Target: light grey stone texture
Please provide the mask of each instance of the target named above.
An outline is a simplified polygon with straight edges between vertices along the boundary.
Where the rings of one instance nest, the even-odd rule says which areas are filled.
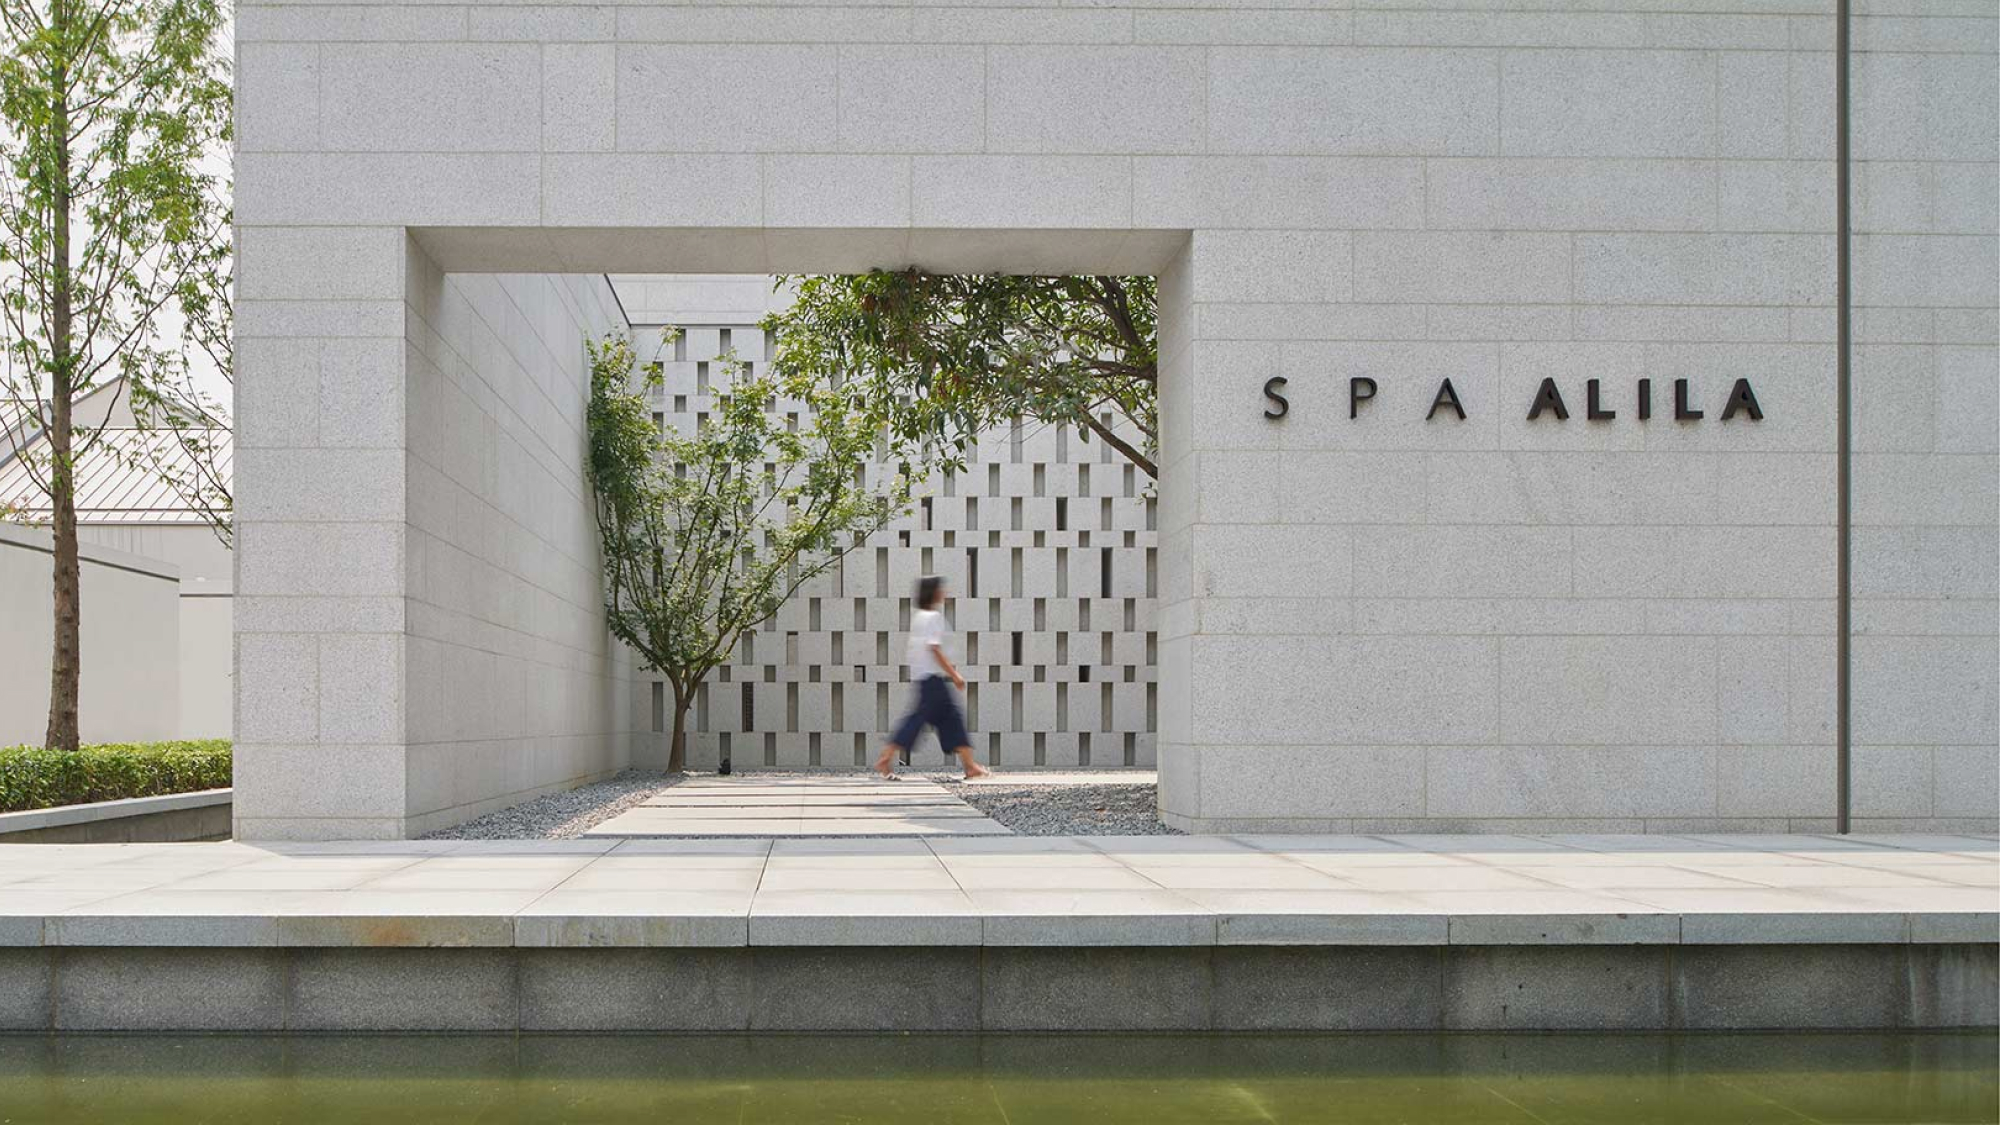
[[[615,116],[602,108],[615,102],[617,64],[616,47],[607,43],[546,43],[542,48],[542,140],[544,152],[611,152],[616,146]]]
[[[1414,301],[1440,303],[1532,303],[1567,302],[1572,296],[1572,241],[1568,234],[1510,231],[1449,231],[1393,232],[1358,232],[1354,237],[1354,297],[1364,301]]]
[[[320,48],[319,118],[321,143],[330,151],[425,152],[483,152],[534,151],[540,147],[540,47],[530,44],[411,43],[329,43]]]
[[[1988,1028],[2000,1023],[2000,945],[1985,941],[1978,943],[1909,946],[1906,953],[1911,963],[1909,1026],[1931,1028]]]
[[[1911,1013],[1907,958],[1912,947],[1899,945],[1837,945],[1810,947],[1810,952],[1769,946],[1700,945],[1683,947],[1674,952],[1672,994],[1679,1025],[1691,1030],[1741,1030],[1809,1026],[1819,1027],[1889,1028],[1909,1026]]]
[[[1204,103],[1213,98],[1204,52],[1195,48],[1142,46],[992,46],[986,50],[985,148],[994,152],[1066,153],[1167,153],[1196,151],[1201,145]]]
[[[1335,47],[1222,47],[1209,50],[1206,140],[1211,151],[1227,153],[1305,155],[1491,155],[1497,146],[1498,75],[1487,52],[1445,50],[1363,50]]]
[[[519,1011],[514,955],[508,950],[339,949],[318,948],[292,950],[288,999],[289,1031],[497,1031],[517,1028]]]
[[[261,1031],[285,1029],[287,1012],[287,967],[280,954],[265,950],[138,949],[113,947],[97,949],[65,949],[53,959],[55,1031],[68,1032],[99,1030],[142,1031]]]
[[[963,152],[980,150],[987,126],[986,59],[982,49],[966,46],[849,45],[839,48],[839,140],[842,150],[860,152]]]
[[[1212,1026],[1213,1004],[1209,949],[1076,949],[996,948],[983,951],[980,1026],[985,1031],[1042,1031],[1189,1030]]]
[[[1523,947],[1483,946],[1448,949],[1443,964],[1443,1025],[1456,1030],[1603,1030],[1653,1028],[1667,1026],[1669,964],[1666,952],[1658,947],[1634,949],[1612,946]]]
[[[833,46],[806,44],[746,44],[734,45],[624,44],[619,47],[616,92],[618,148],[622,151],[742,152],[747,151],[825,152],[833,147],[836,129],[838,54]]]
[[[752,960],[750,1029],[802,1031],[975,1031],[981,1028],[981,951],[974,949],[762,949],[750,953]]]
[[[1706,229],[1715,221],[1718,185],[1712,167],[1695,160],[1591,160],[1463,158],[1426,161],[1426,225],[1435,228],[1531,230],[1613,229],[1682,231]]]
[[[1238,947],[1216,949],[1212,958],[1214,1027],[1235,1031],[1352,1031],[1411,1030],[1440,1027],[1443,1005],[1443,960],[1449,952],[1440,948]]]
[[[57,953],[46,948],[0,948],[0,1032],[46,1032],[54,1029],[54,983],[53,968]]]
[[[987,622],[959,625],[993,682],[978,702],[1006,763],[1154,754],[1132,714],[1158,715],[1165,803],[1184,822],[1254,821],[1257,801],[1279,802],[1289,821],[1439,819],[1431,794],[1476,803],[1477,789],[1433,776],[1412,787],[1404,770],[1481,752],[1550,754],[1567,772],[1540,790],[1494,786],[1524,817],[1646,818],[1608,795],[1658,777],[1653,747],[1695,771],[1659,787],[1672,816],[1801,825],[1823,821],[1823,752],[1829,744],[1834,541],[1831,21],[1824,12],[280,5],[243,12],[239,63],[242,833],[403,835],[623,765],[634,715],[628,675],[586,625],[596,601],[591,529],[578,483],[579,358],[584,334],[621,327],[592,282],[533,283],[525,275],[715,269],[742,274],[909,265],[992,271],[1147,272],[1161,277],[1161,456],[1155,525],[1110,463],[1001,449],[1004,493],[955,512],[928,564],[952,575],[977,550]],[[1873,816],[1992,825],[1999,222],[1991,12],[1863,13],[1855,72],[1855,734]],[[808,767],[816,760],[809,726],[866,736],[898,703],[830,635],[896,629],[844,622],[854,595],[807,593],[824,601],[820,627],[785,616],[756,658],[787,673],[749,701],[759,738],[743,754]],[[1112,542],[1112,593],[1050,596],[1029,589],[1097,580],[1080,544],[1032,544],[1069,499],[1069,521]],[[1029,668],[1101,664],[1087,634],[1111,632],[1114,667],[1159,668],[1154,683],[1038,681],[994,655],[1021,646]],[[1600,377],[1620,416],[1528,423],[1530,396],[1553,376],[1577,412],[1583,380]],[[1361,771],[1355,787],[1331,766],[1281,795],[1258,765],[1317,753]],[[1716,418],[1730,379],[1753,379],[1768,417],[1760,424]],[[1674,378],[1689,378],[1709,417],[1698,424],[1662,417]],[[1422,421],[1438,379],[1450,376],[1471,417]],[[1011,471],[1089,462],[1040,494]],[[1264,379],[1289,381],[1291,413],[1262,417]],[[742,682],[714,683],[710,715],[742,713]],[[1349,420],[1346,379],[1377,379],[1378,398]],[[820,738],[819,765],[848,764],[855,747]],[[1654,418],[1632,411],[1636,379],[1653,380]],[[922,560],[896,553],[889,584],[900,589]],[[400,668],[400,697],[363,668]],[[1476,804],[1450,823],[1495,824]]]
[[[1683,51],[1509,51],[1502,56],[1500,149],[1507,156],[1706,157],[1715,153],[1718,97],[1713,56]],[[1776,66],[1784,66],[1784,55],[1771,55]]]
[[[320,118],[318,96],[321,61],[320,48],[312,43],[267,43],[243,42],[236,53],[237,111],[237,141],[242,152],[309,150],[318,147]]]
[[[752,967],[749,957],[726,952],[683,950],[553,950],[519,951],[520,1027],[522,1031],[744,1031],[751,1025]]]

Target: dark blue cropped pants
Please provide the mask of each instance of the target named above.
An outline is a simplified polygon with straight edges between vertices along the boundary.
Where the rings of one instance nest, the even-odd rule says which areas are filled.
[[[944,676],[925,676],[918,682],[913,708],[899,723],[889,741],[896,745],[909,750],[927,725],[936,729],[941,752],[949,755],[970,745],[965,723],[948,680]]]

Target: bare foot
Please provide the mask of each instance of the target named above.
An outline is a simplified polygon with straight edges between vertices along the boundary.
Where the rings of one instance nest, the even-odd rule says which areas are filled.
[[[893,754],[885,754],[874,763],[873,771],[885,779],[894,779]]]
[[[970,780],[982,777],[987,777],[992,775],[992,771],[983,767],[973,764],[969,764],[964,776],[965,780]]]

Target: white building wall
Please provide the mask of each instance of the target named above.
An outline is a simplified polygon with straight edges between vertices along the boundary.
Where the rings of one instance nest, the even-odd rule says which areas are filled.
[[[242,464],[241,598],[321,596],[319,617],[239,624],[240,716],[294,760],[259,780],[332,831],[407,832],[402,763],[422,754],[390,723],[352,745],[319,726],[318,648],[360,631],[400,637],[425,549],[406,521],[403,469],[402,388],[421,383],[423,328],[404,319],[411,243],[444,270],[826,272],[915,264],[944,270],[1163,271],[1165,458],[1159,519],[1162,804],[1172,822],[1192,828],[1831,828],[1836,604],[1832,0],[1719,11],[1705,0],[1629,0],[1561,13],[1496,2],[1305,10],[1246,4],[1011,10],[924,1],[910,6],[410,5],[255,2],[239,9],[239,406],[243,431],[303,431],[302,355],[377,387],[397,412],[387,445],[350,440],[348,400],[322,411],[287,456]],[[1994,818],[1957,795],[1991,789],[1995,756],[1993,654],[1991,426],[1974,407],[1900,419],[1894,385],[1953,387],[1976,404],[1992,385],[1995,14],[1990,3],[1948,3],[1921,12],[1861,2],[1856,128],[1870,208],[1857,243],[1857,415],[1885,427],[1857,450],[1853,715],[1858,773],[1892,788],[1873,820],[1949,828]],[[1689,379],[1704,421],[1585,420],[1577,406],[1590,376],[1628,405],[1635,379]],[[1721,422],[1720,399],[1737,376],[1753,378],[1767,420]],[[1559,378],[1572,420],[1524,418],[1541,377]],[[1445,374],[1466,400],[1465,422],[1421,417]],[[1270,376],[1290,379],[1292,413],[1267,421],[1259,391]],[[1360,375],[1381,383],[1368,413],[1349,420],[1342,388]],[[361,506],[309,486],[372,480]]]
[[[169,563],[180,573],[177,671],[179,686],[177,737],[190,739],[229,738],[232,734],[233,698],[233,562],[230,551],[206,525],[197,523],[92,524],[80,526],[78,539]]]
[[[912,511],[847,556],[836,570],[803,588],[705,684],[690,717],[689,768],[713,769],[725,755],[736,768],[851,768],[868,764],[911,701],[904,656],[915,579],[927,573],[943,575],[952,593],[953,653],[969,683],[964,700],[975,751],[1002,769],[1155,766],[1157,565],[1150,481],[1103,443],[1057,428],[1027,424],[988,432],[969,454],[964,472],[937,475],[920,487]],[[754,314],[771,291],[770,279],[615,278],[622,305],[635,324],[683,326],[682,340],[662,354],[666,382],[654,407],[664,423],[691,434],[726,388],[719,355],[729,349],[756,374],[770,354]],[[911,761],[927,768],[939,763],[936,736],[927,734]],[[666,713],[650,761],[664,765],[672,720]],[[655,354],[658,328],[634,328],[643,358]]]
[[[182,737],[179,721],[179,582],[173,566],[91,543],[80,543],[81,663],[79,734],[84,743],[151,741]],[[0,633],[7,645],[6,675],[0,677],[0,746],[42,743],[47,729],[53,633],[51,535],[45,530],[0,523]]]
[[[2000,502],[2000,298],[2000,189],[1992,162],[2000,144],[2000,73],[1994,55],[1994,7],[1984,4],[1973,19],[1866,18],[1856,27],[1853,68],[1854,274],[1853,790],[1856,825],[1872,830],[1991,830],[2000,811],[2000,534],[1995,531]],[[1809,326],[1815,338],[1831,337],[1823,318]]]
[[[238,835],[256,839],[409,836],[615,772],[629,761],[633,715],[627,659],[605,630],[598,581],[597,534],[583,477],[586,339],[626,330],[603,276],[443,274],[421,249],[397,236],[399,254],[384,265],[400,296],[391,302],[357,303],[312,285],[293,308],[250,311],[239,335],[261,382],[239,387],[238,490]],[[292,335],[300,325],[319,325],[327,337]],[[360,323],[382,336],[348,335]]]

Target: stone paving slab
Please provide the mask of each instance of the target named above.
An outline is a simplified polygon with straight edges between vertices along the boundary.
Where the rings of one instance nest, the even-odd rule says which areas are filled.
[[[1991,837],[1792,837],[1735,844],[1733,837],[1039,837],[938,835],[888,838],[865,834],[854,838],[644,838],[568,841],[434,841],[256,845],[240,843],[55,845],[0,845],[0,945],[245,947],[908,945],[1062,946],[2000,943],[2000,842]]]
[[[894,782],[843,775],[811,775],[787,779],[758,775],[744,778],[697,777],[664,790],[632,808],[587,830],[585,838],[770,836],[775,837],[856,836],[1010,835],[1010,831],[932,781],[917,778]]]

